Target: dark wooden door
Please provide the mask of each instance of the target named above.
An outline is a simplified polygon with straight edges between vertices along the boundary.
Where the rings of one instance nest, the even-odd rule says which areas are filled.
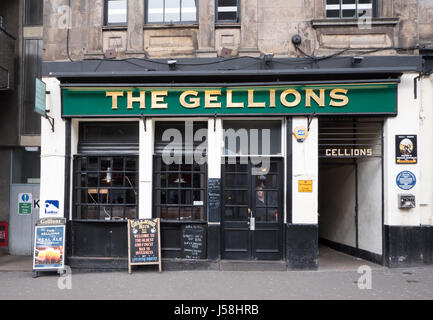
[[[267,170],[255,165],[257,158],[226,158],[222,167],[223,180],[222,189],[223,196],[222,213],[222,259],[256,260],[281,260],[283,256],[283,187],[283,171],[281,158],[271,158]]]

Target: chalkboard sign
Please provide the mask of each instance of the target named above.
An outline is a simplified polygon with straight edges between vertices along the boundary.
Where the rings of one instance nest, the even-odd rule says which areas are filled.
[[[209,178],[208,181],[208,208],[209,222],[219,222],[220,220],[220,216],[221,196],[221,192],[220,179],[218,178]]]
[[[159,264],[159,272],[161,272],[160,226],[159,218],[154,219],[138,219],[128,220],[128,270],[131,274],[131,265],[138,265]]]
[[[201,225],[184,225],[182,232],[183,250],[183,254],[184,258],[189,259],[206,259],[206,228]]]

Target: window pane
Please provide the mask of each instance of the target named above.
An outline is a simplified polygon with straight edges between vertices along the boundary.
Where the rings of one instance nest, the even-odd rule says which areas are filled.
[[[24,42],[24,58],[23,99],[22,128],[24,134],[40,134],[41,124],[40,115],[34,112],[35,86],[35,77],[41,77],[42,63],[42,40],[25,39]]]
[[[217,20],[224,20],[237,21],[237,15],[238,7],[237,0],[220,0],[218,1],[217,12]]]
[[[13,154],[13,164],[12,166],[13,170],[12,179],[12,183],[22,184],[33,183],[40,183],[40,153],[39,149],[36,151],[27,151],[23,148],[18,149],[14,149]]]
[[[165,0],[165,11],[164,20],[166,23],[179,22],[180,20],[180,0]]]
[[[24,24],[27,25],[42,25],[43,23],[43,0],[25,0],[25,20]]]
[[[163,1],[159,0],[148,0],[148,4],[147,21],[151,23],[152,22],[163,22]]]
[[[196,5],[195,0],[182,0],[182,10],[181,8],[182,16],[182,21],[196,21],[197,18],[196,13]]]
[[[226,155],[277,155],[281,154],[281,122],[279,121],[268,120],[258,121],[240,121],[228,120],[223,122],[224,130],[224,142],[225,146],[224,151]]]
[[[112,24],[122,24],[127,22],[127,0],[110,0],[108,1],[107,16],[107,23]]]

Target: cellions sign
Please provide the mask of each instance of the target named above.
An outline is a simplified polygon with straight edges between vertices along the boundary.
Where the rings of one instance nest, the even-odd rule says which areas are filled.
[[[396,114],[397,106],[396,97],[397,87],[396,83],[371,83],[367,84],[311,85],[285,86],[229,87],[202,87],[198,88],[182,87],[62,87],[62,113],[63,117],[135,116],[142,115],[156,116],[215,115],[270,115],[333,114]]]

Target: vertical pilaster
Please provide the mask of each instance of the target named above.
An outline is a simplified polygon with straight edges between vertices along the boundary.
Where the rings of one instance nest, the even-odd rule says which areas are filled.
[[[260,56],[260,52],[258,48],[258,0],[245,0],[240,2],[240,10],[241,32],[241,44],[239,52],[239,55],[244,56]]]
[[[127,48],[126,55],[129,57],[143,57],[144,53],[144,35],[143,31],[144,23],[144,1],[140,0],[128,0],[128,18],[127,41]]]
[[[221,185],[221,161],[223,142],[222,119],[208,119],[208,259],[215,260],[219,259],[220,251],[221,209],[221,188],[217,188]],[[215,201],[219,197],[220,201]]]
[[[199,13],[198,17],[199,23],[198,45],[198,49],[195,54],[199,57],[215,57],[217,53],[215,47],[215,0],[203,0],[199,2]]]
[[[103,44],[102,27],[104,23],[104,0],[95,0],[93,1],[89,1],[88,18],[88,35],[87,50],[85,53],[85,58],[101,58],[104,56],[103,49]]]
[[[146,119],[144,120],[140,120],[139,125],[139,200],[139,211],[138,218],[142,219],[145,218],[152,218],[152,185],[153,163],[153,124],[152,119]]]

